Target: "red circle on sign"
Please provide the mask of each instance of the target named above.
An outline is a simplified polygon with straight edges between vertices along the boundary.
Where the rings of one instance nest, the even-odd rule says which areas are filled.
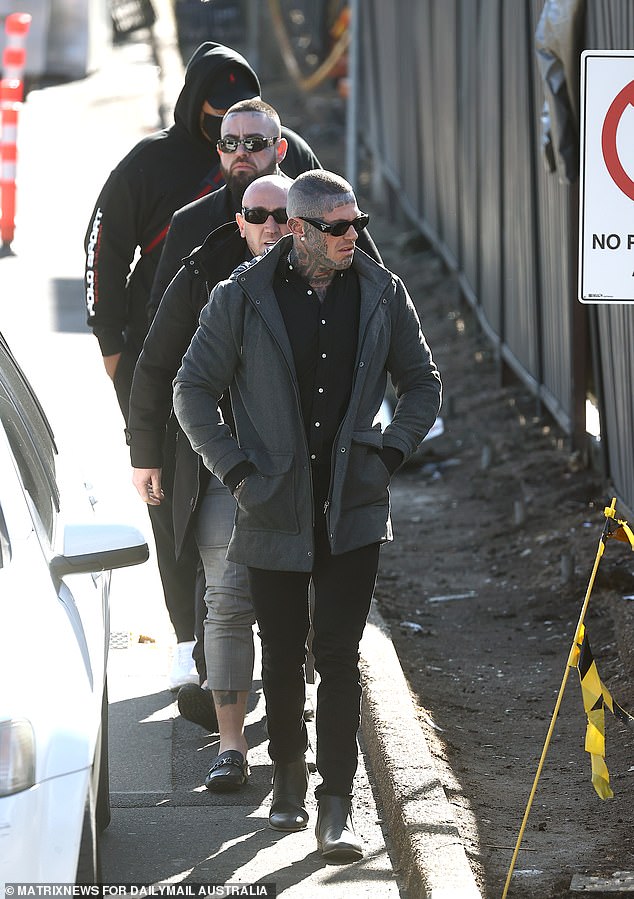
[[[601,140],[603,157],[608,171],[612,179],[617,186],[625,195],[634,201],[634,182],[629,176],[623,167],[619,158],[616,139],[618,126],[625,109],[629,106],[634,106],[634,79],[622,89],[613,100],[609,108],[604,121]]]

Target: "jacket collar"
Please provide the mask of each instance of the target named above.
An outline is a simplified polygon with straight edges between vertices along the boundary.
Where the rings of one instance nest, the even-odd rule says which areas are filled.
[[[244,256],[247,252],[246,242],[240,235],[237,223],[233,221],[219,226],[206,237],[203,243],[181,261],[188,272],[198,268],[202,269],[207,276],[213,273],[213,268],[217,263],[219,258],[223,258],[221,254],[230,253]]]
[[[362,303],[364,299],[364,293],[367,301],[371,302],[374,294],[376,302],[390,282],[391,278],[390,272],[357,247],[355,251],[352,267],[358,274],[361,281]],[[240,282],[250,289],[256,289],[264,284],[272,283],[273,275],[281,257],[288,254],[292,247],[292,235],[286,235],[279,240],[276,245],[264,255],[258,258],[245,272],[245,280]]]

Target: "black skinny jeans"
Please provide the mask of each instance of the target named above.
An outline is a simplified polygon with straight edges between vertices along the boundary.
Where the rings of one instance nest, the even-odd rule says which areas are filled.
[[[315,532],[315,557],[312,573],[248,568],[249,583],[262,643],[262,679],[266,705],[270,757],[277,762],[292,761],[303,755],[308,746],[307,732],[303,717],[305,694],[303,666],[306,658],[306,644],[309,628],[309,585],[312,577],[315,593],[312,649],[320,679],[317,696],[316,723],[316,765],[323,782],[315,789],[315,794],[350,796],[358,761],[357,733],[360,720],[361,688],[358,664],[360,643],[373,595],[379,558],[379,544],[375,543],[340,555],[330,554],[323,514],[319,514]],[[315,508],[321,513],[324,501],[318,502],[317,494]]]

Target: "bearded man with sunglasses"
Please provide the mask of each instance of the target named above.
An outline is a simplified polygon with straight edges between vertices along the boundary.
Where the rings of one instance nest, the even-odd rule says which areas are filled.
[[[268,174],[280,174],[289,145],[283,134],[279,115],[273,107],[259,98],[236,102],[225,113],[220,126],[220,133],[215,147],[224,184],[220,189],[177,210],[172,217],[152,286],[147,313],[151,321],[169,283],[182,264],[182,259],[203,242],[206,236],[222,224],[233,220],[236,213],[240,212],[243,194],[247,186],[258,177]]]
[[[204,646],[208,684],[206,691],[195,685],[183,685],[177,699],[182,716],[216,730],[211,720],[215,704],[220,741],[218,754],[208,773],[205,784],[210,791],[235,791],[247,783],[249,772],[244,722],[254,666],[253,627],[255,620],[244,567],[225,560],[235,512],[235,501],[226,487],[206,469],[185,438],[177,442],[176,468],[172,501],[176,555],[180,555],[187,533],[194,532],[206,575]],[[163,497],[161,481],[164,458],[164,432],[171,412],[172,383],[183,356],[197,328],[199,316],[214,285],[227,278],[242,263],[266,252],[288,232],[286,202],[291,179],[278,175],[267,175],[253,181],[244,193],[244,206],[232,222],[221,225],[188,257],[166,291],[147,336],[135,370],[131,392],[128,435],[133,469],[133,482],[142,499],[150,506],[160,505]],[[224,421],[232,422],[231,407],[226,396],[221,402]]]
[[[316,763],[322,781],[315,790],[318,801],[316,840],[324,858],[351,861],[363,856],[362,844],[353,827],[351,801],[358,758],[357,735],[360,713],[359,645],[368,613],[378,568],[380,544],[392,538],[389,508],[389,483],[394,470],[413,453],[434,422],[440,406],[441,383],[414,306],[401,280],[356,247],[358,237],[368,223],[348,182],[322,169],[298,176],[288,190],[289,237],[214,289],[174,383],[174,408],[183,430],[209,470],[233,492],[238,508],[226,557],[247,566],[249,585],[262,643],[262,677],[266,704],[269,753],[274,763],[270,827],[287,832],[307,827],[305,799],[307,784],[303,669],[309,625],[309,585],[314,584],[313,653],[320,678],[316,714]],[[390,375],[398,400],[392,421],[384,430],[373,424]],[[226,426],[217,405],[229,389],[236,430]]]

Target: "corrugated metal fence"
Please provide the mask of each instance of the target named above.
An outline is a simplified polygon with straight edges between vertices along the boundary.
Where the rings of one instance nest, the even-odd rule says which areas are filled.
[[[459,272],[464,293],[490,339],[497,345],[501,359],[526,383],[579,447],[585,433],[585,398],[590,387],[599,398],[608,470],[619,498],[634,509],[634,380],[633,376],[634,323],[632,306],[586,308],[576,300],[577,188],[546,169],[543,159],[541,118],[545,93],[535,51],[535,35],[544,0],[394,0],[360,0],[360,46],[363,124],[367,147],[373,158],[374,182],[436,246],[451,268]],[[634,4],[629,0],[594,0],[586,4],[584,47],[599,49],[634,47]]]
[[[596,336],[598,348],[601,396],[602,428],[605,436],[611,477],[618,491],[630,509],[634,509],[634,309],[630,304],[611,307],[599,306],[593,310],[593,332]],[[628,0],[587,3],[587,21],[588,49],[623,49],[634,48],[634,4]]]

